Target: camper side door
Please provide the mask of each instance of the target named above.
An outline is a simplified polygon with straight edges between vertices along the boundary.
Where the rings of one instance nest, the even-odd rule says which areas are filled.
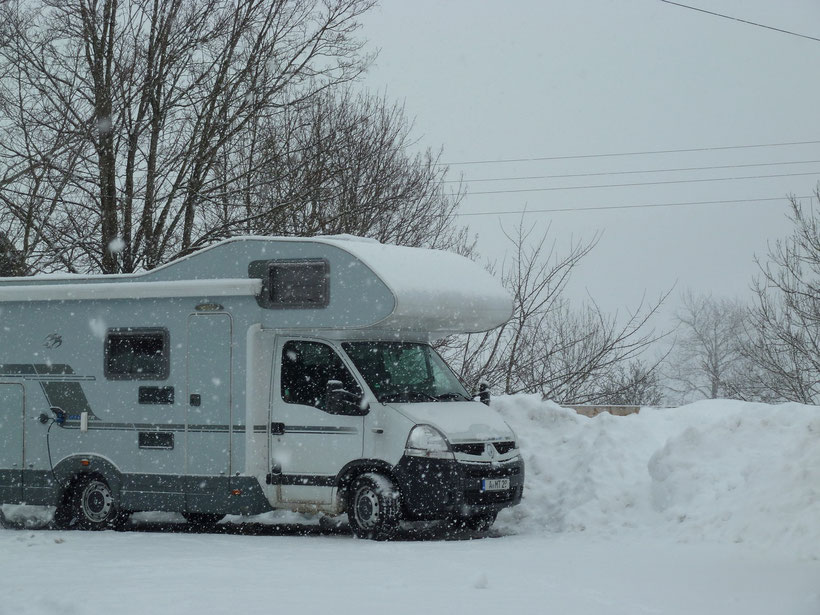
[[[277,501],[282,504],[297,503],[330,504],[336,475],[348,462],[361,458],[363,445],[364,412],[356,401],[339,404],[339,395],[333,400],[329,400],[328,387],[341,388],[348,392],[351,400],[361,397],[362,389],[347,364],[331,345],[317,340],[293,338],[279,338],[275,354],[275,363],[271,393],[271,483],[277,486]]]

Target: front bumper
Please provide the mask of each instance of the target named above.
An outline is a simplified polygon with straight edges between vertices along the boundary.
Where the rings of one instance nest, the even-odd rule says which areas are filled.
[[[402,505],[405,518],[413,520],[467,517],[497,512],[501,509],[520,504],[524,482],[524,463],[521,457],[502,463],[467,463],[449,460],[404,456],[393,470],[402,496]],[[510,489],[501,491],[481,491],[481,480],[495,478],[510,478]]]

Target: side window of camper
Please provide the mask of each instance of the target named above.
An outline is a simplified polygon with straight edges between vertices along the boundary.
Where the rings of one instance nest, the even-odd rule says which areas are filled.
[[[308,405],[324,410],[326,402],[328,380],[341,381],[344,389],[359,396],[362,392],[355,379],[334,350],[325,344],[315,342],[292,340],[285,344],[282,351],[280,376],[281,396],[286,403]]]
[[[303,260],[301,261],[279,261],[271,262],[269,266],[269,298],[271,307],[288,308],[323,308],[329,304],[329,263],[325,260]]]
[[[168,378],[170,370],[169,351],[169,335],[167,329],[153,328],[121,328],[107,330],[105,345],[104,371],[106,378],[114,380],[163,380]]]

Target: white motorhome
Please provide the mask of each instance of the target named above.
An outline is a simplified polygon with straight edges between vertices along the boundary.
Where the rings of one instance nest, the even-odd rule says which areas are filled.
[[[485,331],[503,324],[511,315],[512,299],[489,274],[467,259],[442,251],[392,246],[350,237],[288,238],[247,237],[228,240],[154,270],[134,275],[0,278],[0,504],[23,503],[56,507],[55,520],[62,527],[102,528],[115,526],[135,510],[177,511],[196,522],[215,522],[227,514],[255,514],[278,508],[348,515],[353,530],[362,537],[389,538],[401,520],[457,519],[477,529],[489,528],[499,510],[520,502],[525,474],[515,435],[493,409],[475,401],[429,343],[448,334]]]

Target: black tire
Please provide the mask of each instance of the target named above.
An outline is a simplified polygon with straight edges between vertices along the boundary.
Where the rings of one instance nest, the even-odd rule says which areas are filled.
[[[62,502],[56,510],[54,520],[56,525],[63,529],[75,529],[92,530],[115,529],[122,526],[128,517],[128,513],[121,510],[114,493],[102,477],[95,475],[79,477],[67,491]]]
[[[356,479],[349,490],[348,505],[348,515],[350,526],[356,536],[367,539],[380,540],[390,539],[395,533],[401,520],[400,494],[398,490],[390,479],[382,475],[373,473],[366,473]]]
[[[188,512],[183,512],[182,515],[186,519],[187,523],[196,527],[204,529],[210,529],[223,519],[224,515],[210,513]]]
[[[343,516],[330,516],[322,514],[319,517],[318,521],[320,529],[324,532],[329,533],[339,532],[341,530],[346,528],[347,524]]]
[[[478,532],[485,532],[489,530],[495,521],[497,516],[496,511],[491,513],[486,513],[473,516],[464,519],[464,526],[471,530]]]

